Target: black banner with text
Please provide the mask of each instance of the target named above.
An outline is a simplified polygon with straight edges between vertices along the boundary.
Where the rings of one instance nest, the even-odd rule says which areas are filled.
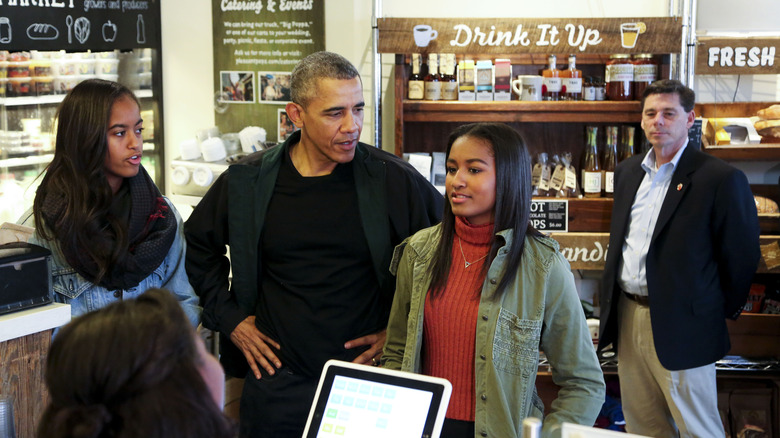
[[[99,51],[119,49],[150,48],[159,47],[160,35],[160,0],[0,0],[0,50],[16,51],[27,50],[59,50],[82,51],[88,50]]]

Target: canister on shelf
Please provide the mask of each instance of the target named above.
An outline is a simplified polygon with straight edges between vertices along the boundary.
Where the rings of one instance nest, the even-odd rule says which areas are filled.
[[[644,91],[647,86],[656,80],[658,73],[658,66],[652,54],[637,54],[632,61],[634,71],[633,72],[633,94],[635,99],[641,99]]]
[[[621,101],[633,100],[632,83],[634,79],[633,66],[630,59],[630,55],[624,54],[611,55],[606,67],[606,100]]]

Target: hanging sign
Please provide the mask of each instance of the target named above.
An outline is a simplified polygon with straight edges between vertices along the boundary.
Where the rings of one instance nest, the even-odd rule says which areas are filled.
[[[604,270],[609,242],[609,233],[552,233],[550,236],[559,243],[560,250],[564,256],[570,263],[571,269],[592,270]]]
[[[696,74],[776,74],[780,73],[780,37],[770,37],[756,38],[750,37],[736,38],[701,37],[697,39],[696,64],[695,70]]]
[[[39,50],[104,51],[118,49],[152,48],[159,47],[160,39],[160,4],[158,0],[0,0],[0,50],[16,51],[29,50]]]
[[[599,18],[521,19],[499,18],[492,19],[454,18],[384,18],[378,20],[379,37],[378,51],[382,53],[449,53],[472,54],[550,54],[573,53],[604,54],[623,53],[646,53],[655,54],[676,53],[680,51],[682,38],[682,21],[675,17],[650,17],[646,18]]]
[[[302,58],[314,52],[324,50],[324,0],[256,0],[252,1],[222,0],[212,2],[213,43],[216,123],[223,133],[238,132],[248,126],[258,126],[265,129],[267,141],[284,141],[296,128],[288,119],[284,109],[286,103],[290,101],[290,75],[293,68]]]

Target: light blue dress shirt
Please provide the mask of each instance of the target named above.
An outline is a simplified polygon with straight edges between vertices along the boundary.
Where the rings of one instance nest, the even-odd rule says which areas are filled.
[[[629,222],[622,250],[622,255],[618,284],[623,291],[636,295],[647,296],[646,260],[654,229],[674,172],[681,156],[687,146],[687,142],[679,149],[671,161],[658,167],[654,149],[650,149],[641,164],[645,174],[635,196],[631,209]]]

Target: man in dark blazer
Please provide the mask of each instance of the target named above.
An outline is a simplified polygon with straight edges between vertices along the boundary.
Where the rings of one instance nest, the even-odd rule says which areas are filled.
[[[714,157],[688,146],[688,130],[694,122],[694,92],[678,81],[662,80],[649,85],[642,97],[642,127],[652,148],[646,155],[635,156],[619,164],[615,171],[615,187],[609,246],[600,298],[601,316],[599,349],[617,350],[623,409],[629,432],[656,437],[706,437],[725,436],[717,408],[717,393],[714,362],[723,357],[730,349],[726,318],[736,319],[745,303],[760,256],[757,212],[748,181],[742,172]]]

